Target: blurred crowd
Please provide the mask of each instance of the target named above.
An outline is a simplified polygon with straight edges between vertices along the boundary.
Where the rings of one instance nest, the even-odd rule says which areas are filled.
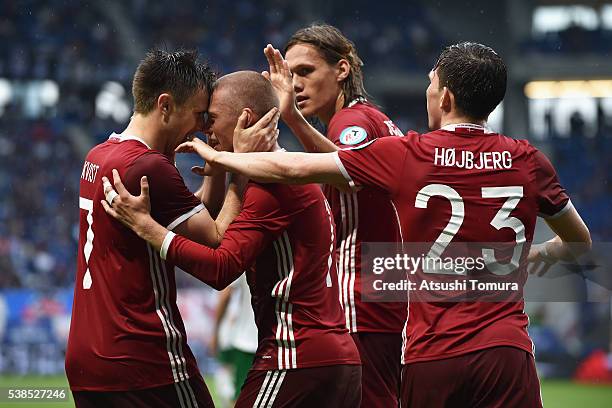
[[[416,69],[429,66],[443,42],[424,8],[415,6],[407,7],[399,2],[372,11],[369,1],[355,0],[347,11],[346,5],[321,2],[321,14],[306,12],[304,8],[282,0],[267,0],[209,1],[185,0],[177,7],[168,7],[167,3],[138,0],[106,3],[70,0],[7,0],[0,5],[0,38],[4,44],[0,50],[0,77],[21,79],[52,78],[61,83],[77,83],[82,84],[111,79],[122,82],[129,81],[133,61],[129,61],[130,50],[136,47],[197,48],[222,72],[248,68],[264,68],[265,61],[261,51],[267,42],[281,48],[295,30],[326,15],[326,22],[336,25],[359,45],[362,58],[373,67],[393,66],[403,69]]]
[[[122,60],[120,41],[112,22],[101,13],[96,3],[70,0],[8,0],[0,3],[0,38],[3,44],[0,48],[0,77],[19,79],[51,78],[60,83],[85,84],[110,78],[129,78],[132,68],[128,62]]]
[[[525,39],[522,44],[522,50],[527,53],[552,54],[577,54],[592,53],[596,54],[609,53],[612,49],[612,30],[603,28],[589,29],[576,24],[573,24],[563,30],[544,33],[533,38]]]
[[[587,124],[579,112],[575,112],[569,116],[569,134],[560,134],[550,126],[548,130],[549,142],[551,149],[553,162],[558,172],[561,181],[564,186],[571,194],[573,203],[578,209],[591,231],[594,242],[610,242],[612,238],[612,184],[609,179],[612,174],[612,163],[609,159],[612,155],[612,127],[602,110],[598,108],[597,122],[593,124]],[[593,137],[587,137],[586,125],[591,125],[595,130]]]

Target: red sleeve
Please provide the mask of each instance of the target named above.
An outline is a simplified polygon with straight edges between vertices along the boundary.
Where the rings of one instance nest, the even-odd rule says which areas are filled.
[[[558,179],[557,173],[548,158],[542,153],[535,148],[534,158],[535,162],[535,179],[537,187],[538,199],[537,197],[539,216],[547,218],[559,216],[571,207],[570,199],[566,191],[561,185]]]
[[[343,109],[334,116],[327,130],[327,136],[333,143],[342,148],[360,145],[378,137],[377,130],[373,127],[371,122],[367,116],[362,112],[354,109]]]
[[[135,160],[124,176],[124,184],[131,194],[140,195],[140,178],[146,175],[149,181],[151,205],[151,215],[157,222],[171,230],[184,221],[204,208],[201,202],[186,186],[182,177],[177,169],[166,156],[156,153],[147,153]]]
[[[291,212],[283,209],[277,197],[266,188],[257,184],[250,184],[245,194],[243,210],[226,231],[220,246],[215,250],[189,240],[178,235],[174,237],[167,251],[166,259],[200,280],[219,290],[223,289],[236,279],[249,267],[253,265],[258,255],[288,227],[294,216]]]
[[[351,187],[362,186],[373,186],[389,192],[392,196],[396,193],[401,181],[403,167],[405,162],[406,148],[403,142],[404,138],[396,137],[386,137],[377,139],[358,147],[336,151],[338,166]]]

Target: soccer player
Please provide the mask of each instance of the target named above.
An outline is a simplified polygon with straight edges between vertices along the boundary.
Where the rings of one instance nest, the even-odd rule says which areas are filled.
[[[374,105],[368,101],[361,68],[363,64],[353,43],[336,28],[325,24],[315,24],[297,31],[289,40],[285,48],[286,61],[280,52],[269,45],[264,50],[270,69],[263,74],[270,79],[279,95],[281,116],[308,152],[333,152],[342,148],[355,147],[376,139],[389,136],[402,136],[402,133],[390,119]],[[363,299],[362,286],[367,285],[361,272],[361,242],[402,242],[402,233],[394,203],[387,197],[376,193],[374,188],[367,187],[359,191],[342,191],[325,184],[324,191],[332,209],[338,232],[336,248],[338,267],[338,278],[341,289],[340,300],[344,310],[346,325],[359,349],[363,365],[363,388],[362,407],[397,407],[399,400],[401,336],[408,308],[405,302],[389,299],[384,302],[376,302],[374,298]],[[303,118],[315,117],[326,126],[326,136],[320,133]]]
[[[345,326],[342,310],[338,300],[338,288],[334,258],[334,225],[330,210],[320,188],[315,185],[295,186],[249,183],[245,192],[242,212],[228,228],[219,247],[215,250],[189,240],[168,230],[154,221],[148,213],[148,190],[146,182],[139,198],[129,195],[122,186],[118,177],[114,179],[119,195],[110,207],[105,201],[104,207],[152,245],[161,258],[176,264],[197,278],[217,289],[224,289],[247,269],[247,280],[251,290],[253,307],[259,335],[259,344],[255,359],[236,403],[237,407],[299,406],[304,407],[354,407],[359,405],[361,396],[361,364],[357,349]],[[222,77],[216,84],[209,109],[209,121],[205,132],[219,141],[222,148],[232,150],[234,129],[240,130],[251,125],[267,111],[279,103],[269,81],[256,72],[244,71]]]
[[[78,262],[72,317],[66,356],[66,372],[77,407],[121,406],[138,407],[212,407],[212,401],[186,341],[185,330],[176,302],[174,264],[160,259],[159,254],[133,233],[107,216],[99,202],[103,198],[102,177],[111,175],[111,169],[118,169],[130,191],[138,192],[142,175],[147,175],[151,184],[151,211],[154,218],[165,226],[199,242],[216,245],[228,225],[240,210],[242,191],[246,182],[237,179],[232,182],[223,207],[217,219],[213,220],[201,201],[188,190],[173,162],[174,149],[189,136],[202,129],[214,76],[207,66],[199,62],[195,52],[183,51],[169,53],[155,50],[147,54],[138,67],[133,80],[134,114],[127,128],[120,134],[111,134],[108,140],[94,147],[86,156],[80,181],[80,232]],[[276,137],[274,112],[270,112],[268,127],[252,129],[270,135],[268,142]]]
[[[525,282],[526,261],[553,263],[560,259],[570,259],[578,253],[590,249],[590,233],[558,180],[555,170],[547,158],[525,140],[516,140],[487,129],[486,120],[505,95],[507,74],[503,59],[491,48],[475,43],[460,43],[444,49],[429,76],[430,82],[426,94],[430,133],[422,135],[412,132],[401,138],[381,138],[355,149],[348,149],[328,154],[287,153],[282,155],[271,153],[234,154],[214,151],[201,142],[187,143],[208,162],[264,182],[310,183],[321,182],[343,187],[373,186],[395,202],[407,242],[494,242],[518,246],[532,241],[537,215],[542,216],[556,235],[552,240],[531,248],[528,254],[518,250],[518,257],[507,262],[497,262],[493,253],[488,268],[508,269],[516,262],[519,281]],[[531,340],[527,332],[528,321],[521,298],[512,302],[410,302],[403,349],[401,398],[402,406],[417,407],[469,406],[537,407],[542,405]],[[569,244],[580,243],[581,249]]]

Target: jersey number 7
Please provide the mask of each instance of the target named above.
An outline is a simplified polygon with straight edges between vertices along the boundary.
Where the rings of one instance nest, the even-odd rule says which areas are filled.
[[[79,196],[79,205],[80,209],[87,211],[87,215],[88,229],[86,235],[86,242],[83,249],[85,258],[85,263],[87,268],[84,276],[82,284],[83,288],[87,290],[91,288],[92,284],[92,279],[88,264],[93,248],[94,233],[93,230],[93,200],[87,199]]]

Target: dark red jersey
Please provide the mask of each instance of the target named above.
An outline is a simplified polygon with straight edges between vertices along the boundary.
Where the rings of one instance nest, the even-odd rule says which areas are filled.
[[[407,311],[406,302],[362,302],[361,244],[365,242],[401,242],[402,235],[396,210],[388,197],[379,193],[377,188],[369,187],[357,192],[341,192],[334,188],[326,185],[324,191],[332,209],[337,229],[337,248],[338,278],[340,289],[340,301],[344,309],[346,325],[350,332],[401,332],[405,322]],[[402,136],[401,132],[389,118],[369,103],[358,100],[336,113],[331,119],[327,132],[327,137],[338,146],[342,148],[357,146],[382,137],[393,136]]]
[[[140,176],[147,175],[150,186],[151,208],[152,216],[163,225],[171,229],[202,209],[202,204],[186,187],[178,171],[166,156],[148,148],[140,139],[113,135],[107,141],[93,148],[86,157],[80,181],[80,230],[78,262],[71,323],[66,356],[66,372],[72,391],[116,391],[141,389],[182,382],[186,379],[199,374],[195,360],[186,342],[185,329],[176,304],[174,265],[161,260],[158,253],[131,231],[106,214],[100,202],[104,198],[102,175],[112,180],[112,168],[117,169],[123,181],[132,194],[140,194]]]
[[[568,196],[559,183],[554,169],[546,157],[527,142],[488,132],[475,125],[451,125],[423,136],[412,132],[401,138],[385,138],[352,150],[338,151],[338,161],[350,184],[370,186],[383,190],[398,210],[405,241],[416,242],[442,243],[450,238],[451,242],[507,243],[517,245],[532,241],[537,214],[553,218],[571,207]],[[403,352],[403,363],[445,358],[495,346],[514,346],[532,353],[532,343],[527,332],[528,318],[523,309],[523,300],[512,302],[410,302]],[[521,251],[518,270],[522,282],[526,280],[525,258],[528,251]],[[505,265],[500,262],[489,266],[503,269]]]
[[[359,365],[360,361],[357,349],[344,324],[344,319],[338,299],[338,287],[335,279],[336,269],[333,257],[334,225],[328,205],[320,189],[315,185],[297,186],[273,184],[259,184],[250,182],[245,192],[243,210],[226,231],[220,246],[214,250],[181,237],[169,235],[164,242],[161,252],[165,258],[201,280],[218,289],[225,287],[247,270],[247,280],[250,287],[255,318],[258,329],[259,344],[252,370],[278,370],[346,364]]]

